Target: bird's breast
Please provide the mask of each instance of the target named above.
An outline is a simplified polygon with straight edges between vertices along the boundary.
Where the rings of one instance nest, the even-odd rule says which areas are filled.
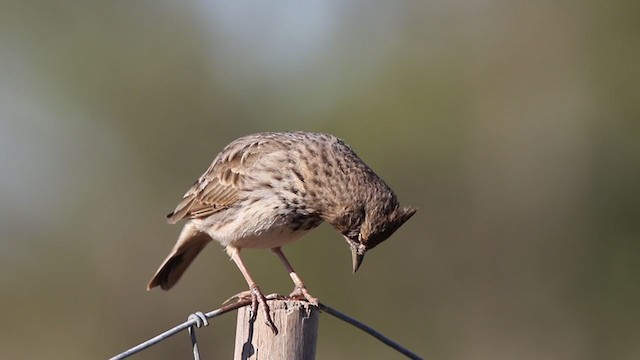
[[[279,247],[298,239],[311,230],[319,225],[322,221],[319,217],[308,214],[290,205],[284,204],[274,198],[264,198],[259,201],[254,202],[249,206],[243,206],[230,208],[221,212],[220,216],[204,219],[196,226],[226,247],[230,245],[239,248],[270,248]]]

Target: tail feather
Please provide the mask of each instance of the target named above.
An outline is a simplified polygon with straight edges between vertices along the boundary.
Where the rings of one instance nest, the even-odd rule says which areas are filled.
[[[213,239],[207,234],[196,230],[191,224],[187,224],[183,230],[175,246],[159,268],[147,286],[147,291],[159,285],[162,290],[170,290],[178,281],[189,266],[206,245]]]

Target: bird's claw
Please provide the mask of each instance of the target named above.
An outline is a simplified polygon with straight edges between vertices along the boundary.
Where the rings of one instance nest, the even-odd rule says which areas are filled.
[[[223,302],[223,306],[230,303],[242,301],[251,300],[251,321],[256,321],[258,310],[262,306],[263,314],[266,320],[266,323],[276,336],[278,334],[278,330],[275,325],[270,314],[270,309],[267,303],[267,299],[278,299],[284,297],[275,293],[264,296],[257,286],[252,286],[249,290],[243,291],[234,295]]]
[[[222,304],[222,305],[226,305],[231,303],[233,302],[237,302],[247,300],[251,300],[252,298],[252,294],[251,290],[247,290],[236,294],[225,300]]]
[[[296,286],[293,291],[289,296],[290,299],[299,300],[304,300],[308,301],[311,305],[318,306],[318,299],[310,295],[310,294],[304,286]]]
[[[252,300],[252,294],[251,290],[246,290],[234,295],[227,299],[222,303],[223,306],[234,302],[238,302],[243,301]],[[287,298],[286,296],[276,293],[272,293],[264,296],[266,300],[272,300],[277,299],[282,300]]]
[[[251,306],[251,317],[252,321],[256,321],[258,308],[261,307],[266,321],[266,323],[276,336],[278,334],[278,330],[273,321],[270,312],[270,308],[267,303],[265,297],[258,287],[254,285],[250,289],[252,303]]]

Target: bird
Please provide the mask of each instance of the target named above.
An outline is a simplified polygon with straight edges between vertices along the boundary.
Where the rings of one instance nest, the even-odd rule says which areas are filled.
[[[418,210],[413,207],[401,207],[393,190],[342,140],[330,134],[295,131],[291,132],[266,132],[247,135],[234,140],[219,153],[208,168],[185,194],[173,212],[167,215],[167,220],[171,225],[185,218],[186,222],[175,244],[148,284],[147,290],[157,287],[167,291],[175,285],[192,262],[208,243],[216,239],[239,268],[250,289],[231,298],[251,300],[253,321],[260,306],[268,325],[274,333],[278,331],[271,318],[266,298],[250,274],[241,257],[241,250],[255,248],[270,249],[282,262],[294,284],[294,289],[290,297],[318,305],[318,299],[312,296],[282,251],[283,246],[298,239],[325,221],[343,236],[351,250],[353,274],[359,269],[366,253],[387,239]]]

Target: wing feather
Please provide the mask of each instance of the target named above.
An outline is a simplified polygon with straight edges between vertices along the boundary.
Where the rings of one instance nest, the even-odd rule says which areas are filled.
[[[262,156],[269,153],[271,149],[275,150],[279,147],[265,146],[266,140],[252,137],[245,137],[237,140],[226,147],[216,158],[207,170],[186,193],[181,201],[173,212],[167,215],[168,223],[175,223],[184,218],[203,218],[209,216],[229,207],[237,201],[242,190],[245,180],[256,161]]]

